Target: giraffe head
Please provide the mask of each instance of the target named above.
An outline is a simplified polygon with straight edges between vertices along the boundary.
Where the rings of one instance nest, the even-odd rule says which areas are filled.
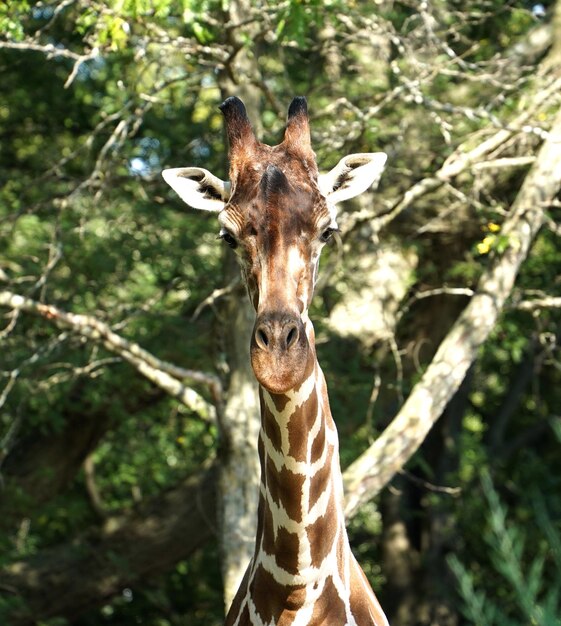
[[[204,169],[195,167],[167,169],[162,176],[185,202],[195,208],[218,212],[221,239],[236,252],[256,315],[251,344],[251,361],[257,380],[271,393],[282,393],[301,384],[309,371],[310,360],[315,357],[308,326],[307,312],[313,294],[321,249],[337,229],[335,205],[368,189],[380,176],[386,160],[385,153],[354,154],[343,158],[330,173],[319,175],[311,144],[306,99],[296,97],[290,105],[284,139],[278,146],[269,146],[256,140],[242,101],[231,96],[220,107],[225,119],[229,143],[230,181],[222,181]]]

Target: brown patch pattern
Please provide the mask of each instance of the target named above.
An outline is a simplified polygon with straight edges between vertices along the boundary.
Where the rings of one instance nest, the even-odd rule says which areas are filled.
[[[333,477],[331,469],[331,465],[333,450],[329,450],[326,456],[326,462],[322,467],[318,469],[311,482],[309,497],[309,506],[311,510],[322,495],[333,482]]]
[[[332,575],[327,578],[322,594],[314,606],[313,617],[310,623],[319,625],[342,626],[348,624],[346,609],[344,602],[340,597],[338,592],[334,584]],[[360,626],[366,625],[368,622],[361,622]]]
[[[322,565],[323,562],[332,551],[334,542],[337,536],[339,529],[337,511],[333,501],[332,495],[328,506],[326,514],[317,519],[317,521],[307,527],[307,537],[313,547],[312,552],[312,566],[318,568]]]
[[[318,416],[318,403],[316,394],[312,393],[308,399],[293,413],[288,422],[288,435],[289,447],[288,454],[298,461],[306,461],[307,457],[308,438],[308,434],[312,428]]]
[[[271,459],[268,456],[265,461],[265,486],[275,504],[284,509],[288,515],[288,517],[296,522],[302,522],[302,506],[301,501],[305,476],[294,473],[285,467],[278,470]]]
[[[279,626],[292,624],[296,613],[302,606],[306,597],[306,591],[304,586],[288,586],[280,585],[269,572],[265,570],[262,566],[258,566],[255,573],[253,584],[249,591],[254,591],[252,598],[257,612],[265,624],[273,623]]]

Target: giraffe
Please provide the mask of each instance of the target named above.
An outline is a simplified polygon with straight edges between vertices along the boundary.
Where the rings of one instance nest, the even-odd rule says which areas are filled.
[[[350,550],[343,513],[343,489],[338,450],[338,436],[329,406],[326,383],[316,356],[314,331],[308,312],[316,281],[321,249],[337,229],[335,204],[363,192],[379,179],[386,161],[385,153],[365,153],[346,156],[327,174],[319,175],[311,142],[306,98],[295,97],[290,105],[283,141],[277,146],[264,145],[255,137],[243,102],[231,96],[220,107],[225,119],[229,143],[230,181],[222,181],[205,169],[193,167],[163,170],[163,178],[193,208],[218,212],[221,239],[236,252],[256,318],[250,346],[251,364],[259,385],[261,424],[258,446],[261,469],[261,479],[255,552],[226,618],[225,626],[344,626],[388,626],[388,622],[364,574]]]

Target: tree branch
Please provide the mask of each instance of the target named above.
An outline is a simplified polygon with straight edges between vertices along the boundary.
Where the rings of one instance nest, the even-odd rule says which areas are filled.
[[[415,184],[404,193],[400,200],[394,203],[387,212],[374,214],[370,208],[348,214],[344,221],[344,230],[349,231],[359,222],[370,221],[375,231],[380,231],[414,203],[427,194],[435,191],[467,170],[475,167],[508,141],[515,134],[525,130],[534,131],[534,127],[528,126],[529,121],[538,109],[544,105],[550,103],[550,99],[557,94],[561,88],[561,78],[554,78],[545,88],[540,90],[527,108],[511,122],[480,143],[473,147],[474,135],[469,136],[467,140],[454,151],[435,174],[425,178]]]
[[[514,308],[519,310],[530,311],[534,311],[538,309],[547,308],[561,308],[561,297],[549,296],[545,296],[545,297],[528,300],[524,300],[517,303]]]
[[[210,419],[220,419],[222,395],[221,383],[217,377],[211,374],[185,369],[159,359],[133,342],[129,341],[112,331],[108,325],[92,316],[68,313],[52,305],[47,305],[8,291],[0,291],[0,306],[8,307],[15,311],[22,311],[38,315],[62,327],[71,329],[80,335],[104,345],[107,350],[120,356],[129,363],[140,373],[153,383],[170,395],[176,398],[191,410]],[[183,383],[185,379],[208,385],[213,396],[214,406],[209,403],[197,392]]]
[[[561,186],[561,111],[558,111],[554,124],[519,192],[503,225],[502,233],[508,240],[508,245],[502,254],[495,257],[480,279],[476,292],[440,346],[433,360],[396,417],[375,443],[358,458],[344,473],[347,498],[346,515],[353,515],[361,504],[376,495],[406,463],[416,451],[460,385],[479,348],[489,335],[513,287],[516,276],[538,231],[544,223],[544,206],[554,198]],[[472,161],[470,157],[451,163],[456,172]]]

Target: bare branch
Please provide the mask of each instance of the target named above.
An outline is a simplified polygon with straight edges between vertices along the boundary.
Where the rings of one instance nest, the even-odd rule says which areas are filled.
[[[462,490],[460,487],[448,487],[440,485],[436,485],[420,478],[411,473],[404,470],[400,470],[399,474],[405,477],[407,480],[420,486],[424,489],[437,493],[441,493],[452,496],[457,496],[461,494]]]
[[[446,295],[472,297],[474,295],[474,291],[469,288],[462,288],[442,287],[418,292],[411,297],[403,306],[400,310],[397,319],[397,324],[406,313],[407,313],[413,304],[418,301],[423,299],[440,295]]]
[[[381,230],[422,197],[438,189],[485,159],[517,133],[533,131],[534,127],[529,125],[529,121],[538,109],[545,104],[549,105],[552,97],[558,94],[561,89],[561,78],[556,78],[551,80],[547,86],[540,90],[524,111],[511,122],[505,125],[498,131],[471,149],[475,136],[471,136],[452,153],[437,172],[431,176],[423,179],[408,189],[398,201],[391,206],[387,212],[375,215],[371,209],[367,209],[351,213],[346,216],[343,227],[345,231],[351,230],[358,222],[369,221],[376,232]]]
[[[45,344],[41,346],[29,357],[24,360],[15,368],[8,372],[2,372],[7,375],[8,381],[0,394],[0,409],[4,406],[10,393],[13,389],[23,369],[38,362],[40,358],[51,352],[67,339],[68,334],[63,332]],[[0,442],[0,467],[5,457],[9,454],[22,422],[22,417],[18,416],[10,426],[5,436]],[[0,334],[0,341],[3,339]]]
[[[44,380],[37,382],[36,389],[46,389],[58,384],[81,377],[87,377],[91,379],[95,378],[100,375],[103,370],[109,365],[122,362],[121,357],[110,357],[91,361],[87,365],[80,367],[74,367],[67,363],[57,364],[63,371],[58,371]]]
[[[238,276],[223,288],[215,289],[212,293],[199,303],[191,317],[191,321],[195,321],[206,307],[214,306],[217,301],[225,296],[229,295],[239,287],[241,283],[241,279]]]
[[[78,61],[83,56],[66,48],[58,47],[53,44],[41,44],[33,40],[27,40],[22,42],[4,41],[0,41],[0,49],[13,49],[27,51],[36,51],[45,54],[48,59],[59,57],[68,58]]]
[[[84,471],[86,489],[93,509],[101,519],[106,519],[108,516],[107,508],[99,491],[95,478],[95,465],[92,454],[89,454],[84,461],[83,465]]]
[[[561,308],[561,297],[550,296],[548,297],[538,298],[530,300],[525,300],[517,303],[513,307],[519,310],[530,311],[535,311],[539,309],[548,308]]]
[[[78,74],[81,67],[86,62],[95,58],[99,55],[99,50],[96,46],[88,53],[80,56],[76,59],[72,70],[64,84],[65,89],[69,88]]]
[[[6,41],[0,41],[0,49],[13,49],[23,51],[28,51],[39,52],[45,55],[48,60],[55,58],[67,58],[74,61],[73,69],[64,84],[64,88],[69,88],[77,75],[80,68],[84,63],[99,56],[100,52],[99,47],[94,47],[85,54],[80,54],[67,48],[50,43],[44,44],[35,39],[28,39],[22,42]],[[62,3],[63,6],[59,6],[52,18],[51,23],[61,9],[73,2],[68,0]]]
[[[535,161],[535,156],[522,156],[520,157],[502,158],[490,160],[474,164],[473,169],[476,171],[487,169],[512,168],[515,167],[524,167],[533,164]]]
[[[377,494],[407,462],[422,443],[429,431],[461,384],[468,369],[476,357],[477,351],[492,330],[510,292],[521,264],[527,256],[531,244],[544,222],[544,205],[553,199],[561,186],[561,111],[558,111],[552,130],[541,148],[534,166],[525,179],[502,230],[509,243],[503,254],[496,257],[481,277],[476,292],[440,346],[433,360],[396,417],[375,443],[348,468],[344,475],[347,496],[346,513],[351,516],[362,503]]]
[[[185,369],[159,359],[133,342],[127,340],[113,332],[108,325],[92,316],[68,313],[54,306],[44,304],[8,291],[1,291],[0,296],[0,305],[38,315],[60,326],[72,329],[76,333],[89,339],[103,344],[107,350],[117,354],[127,361],[140,373],[167,393],[175,397],[191,410],[210,419],[219,419],[221,392],[221,386],[217,376]],[[210,404],[197,392],[182,382],[187,379],[204,383],[210,387],[217,407]]]

